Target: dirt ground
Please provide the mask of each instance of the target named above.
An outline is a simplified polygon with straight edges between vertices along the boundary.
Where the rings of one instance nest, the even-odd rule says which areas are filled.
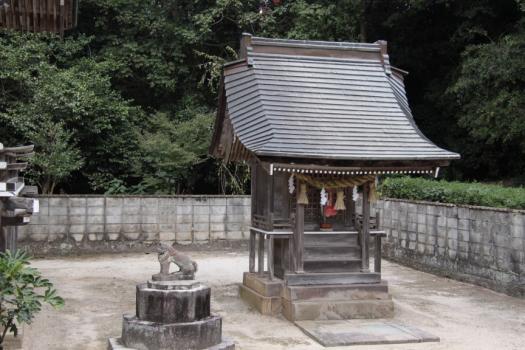
[[[87,349],[105,349],[108,337],[119,336],[121,329],[121,314],[134,312],[135,294],[135,284],[145,281],[153,274],[159,272],[155,254],[132,254],[106,255],[71,258],[52,258],[35,260],[33,264],[52,280],[66,301],[66,307],[59,311],[45,309],[30,327],[24,329],[23,348],[36,350]],[[389,281],[395,305],[395,320],[418,327],[440,337],[441,343],[428,343],[399,345],[363,346],[353,347],[358,350],[379,349],[525,349],[525,300],[511,297],[479,287],[443,278],[384,261],[383,266],[383,277]],[[199,264],[198,280],[212,287],[212,311],[223,316],[223,333],[235,340],[238,349],[319,349],[323,348],[282,317],[276,318],[261,315],[243,303],[238,296],[238,285],[242,280],[242,274],[248,265],[247,253],[232,249],[205,251],[200,249],[190,254]]]

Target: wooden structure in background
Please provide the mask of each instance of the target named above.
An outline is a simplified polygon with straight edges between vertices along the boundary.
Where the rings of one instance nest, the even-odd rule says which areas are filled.
[[[370,44],[288,40],[261,38],[245,34],[241,41],[240,60],[225,65],[221,82],[218,113],[210,153],[226,162],[245,161],[251,165],[252,183],[252,222],[250,242],[249,267],[241,287],[241,296],[264,313],[282,312],[290,320],[365,318],[389,317],[394,310],[386,282],[381,280],[380,260],[382,231],[377,217],[370,218],[370,205],[376,176],[383,174],[433,174],[460,155],[437,147],[420,132],[413,119],[404,89],[403,76],[407,73],[390,65],[385,41]],[[320,203],[321,192],[337,192],[339,210]],[[375,237],[376,255],[374,271],[369,269],[369,240]],[[361,187],[362,216],[355,214],[356,187]]]
[[[27,32],[51,32],[63,36],[65,31],[74,28],[77,24],[79,0],[0,0],[0,27]]]
[[[17,226],[29,224],[31,214],[39,211],[39,200],[22,197],[37,194],[37,189],[32,186],[26,186],[24,182],[24,178],[20,176],[20,171],[22,171],[27,167],[27,163],[23,161],[19,162],[19,158],[25,158],[30,157],[33,153],[33,145],[14,147],[5,147],[0,142],[0,253],[8,249],[12,251],[16,251],[17,230]]]

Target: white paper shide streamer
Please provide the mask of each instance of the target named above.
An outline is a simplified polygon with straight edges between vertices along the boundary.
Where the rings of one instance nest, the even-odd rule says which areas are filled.
[[[293,174],[289,177],[288,181],[288,185],[289,193],[292,194],[293,194],[295,190],[294,176]]]
[[[354,186],[353,189],[352,198],[354,202],[357,202],[359,196],[358,195],[357,186]]]
[[[324,187],[323,187],[320,193],[320,204],[323,206],[327,204],[328,200],[328,195]]]

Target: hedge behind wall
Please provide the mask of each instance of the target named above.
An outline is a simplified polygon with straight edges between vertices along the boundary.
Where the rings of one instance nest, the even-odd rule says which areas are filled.
[[[473,183],[439,181],[421,178],[401,177],[391,177],[384,180],[380,187],[381,195],[386,198],[392,198],[429,201],[445,203],[494,207],[518,209],[525,209],[525,188],[521,187],[504,187],[500,185]]]

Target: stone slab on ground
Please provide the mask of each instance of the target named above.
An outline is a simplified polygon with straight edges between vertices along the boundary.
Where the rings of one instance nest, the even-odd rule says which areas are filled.
[[[214,346],[203,349],[204,350],[233,350],[235,349],[235,345],[234,341],[228,338],[224,337],[223,338],[221,343]],[[110,350],[137,350],[132,348],[127,347],[122,343],[121,338],[109,338],[108,343],[107,349]]]
[[[297,321],[295,323],[303,332],[322,345],[328,347],[358,345],[397,344],[410,343],[433,342],[439,342],[440,338],[417,328],[388,320],[328,320],[326,321]]]

